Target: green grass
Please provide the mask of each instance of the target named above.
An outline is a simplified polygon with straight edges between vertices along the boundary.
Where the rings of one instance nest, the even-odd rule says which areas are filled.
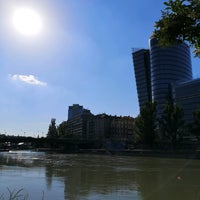
[[[7,192],[8,190],[7,194],[0,194],[0,200],[29,200],[29,194],[25,192],[25,191],[22,187],[22,189],[15,190],[17,189],[11,190],[8,188],[7,187]],[[42,192],[42,200],[44,200],[44,192]]]

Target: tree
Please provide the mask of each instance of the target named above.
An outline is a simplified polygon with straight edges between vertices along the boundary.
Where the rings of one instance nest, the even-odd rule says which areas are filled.
[[[152,146],[155,142],[156,136],[156,104],[151,102],[147,102],[141,110],[139,116],[135,119],[134,124],[134,128],[136,137],[136,141],[143,143],[143,144]]]
[[[164,3],[166,7],[162,13],[162,18],[158,21],[155,24],[155,28],[153,36],[157,38],[161,46],[169,46],[179,42],[179,43],[186,42],[191,46],[194,48],[194,52],[196,56],[200,57],[200,1],[198,0],[169,0],[168,2],[164,2]]]
[[[64,121],[60,124],[59,125],[57,128],[59,137],[63,137],[61,138],[67,137],[68,133],[67,135],[67,121]]]
[[[47,135],[48,138],[57,138],[58,136],[58,134],[56,124],[56,119],[52,118],[51,121],[51,123],[50,123]]]
[[[183,136],[184,132],[184,127],[185,123],[183,117],[184,119],[184,113],[182,108],[174,103],[167,102],[165,106],[164,107],[163,113],[159,122],[160,126],[160,131],[162,135],[162,138],[164,141],[171,142],[173,146],[175,146],[177,142],[181,140]]]
[[[193,120],[192,127],[192,134],[196,136],[199,141],[200,141],[200,108],[198,108],[198,109],[194,111],[193,116],[194,122]]]

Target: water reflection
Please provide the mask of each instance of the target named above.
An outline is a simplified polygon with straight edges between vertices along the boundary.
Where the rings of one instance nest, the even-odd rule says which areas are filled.
[[[37,169],[44,169],[43,171],[47,189],[57,191],[58,196],[63,191],[63,198],[68,199],[114,199],[157,200],[169,200],[167,199],[174,200],[180,199],[184,200],[193,199],[200,199],[200,183],[199,179],[200,175],[200,160],[169,159],[123,157],[119,156],[89,155],[70,155],[37,153],[31,152],[33,153],[15,153],[0,153],[0,173],[4,176],[4,165],[8,166],[21,167],[25,169],[29,168],[30,170]],[[37,179],[32,178],[32,184],[38,184]],[[61,183],[60,186],[55,188],[55,181]],[[31,188],[25,188],[28,190],[31,192]]]
[[[137,194],[137,185],[135,181],[135,176],[134,169],[128,166],[126,167],[120,165],[119,163],[124,163],[116,158],[118,157],[86,155],[73,155],[69,156],[68,154],[67,158],[63,159],[63,156],[60,156],[58,160],[51,163],[46,165],[46,171],[47,183],[50,187],[54,177],[63,177],[65,197],[67,199],[88,199],[95,195],[99,194],[110,199],[113,195],[113,193],[121,191],[124,195],[129,195],[133,193]]]
[[[138,191],[139,189],[142,199],[155,200],[160,200],[158,199],[166,200],[170,199],[171,200],[175,200],[180,199],[184,200],[191,199],[199,199],[200,195],[199,191],[200,187],[200,183],[198,178],[200,174],[199,166],[200,162],[196,160],[169,159],[147,159],[140,161],[137,166],[142,170],[138,174],[137,178],[137,182],[139,186]]]

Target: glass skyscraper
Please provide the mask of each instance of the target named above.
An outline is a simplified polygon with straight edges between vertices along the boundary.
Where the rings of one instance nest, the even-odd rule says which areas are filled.
[[[185,44],[179,44],[168,47],[159,47],[158,44],[157,39],[153,38],[154,39],[150,39],[149,46],[150,46],[151,78],[152,97],[153,101],[157,102],[157,107],[158,115],[159,117],[163,110],[163,106],[166,102],[166,99],[168,95],[169,91],[169,87],[171,87],[173,93],[174,86],[181,83],[192,80],[192,75],[191,60],[190,51],[189,47]],[[174,92],[172,96],[175,96]]]
[[[138,50],[132,53],[137,88],[140,110],[144,103],[149,101],[153,101],[157,103],[157,107],[158,117],[162,114],[163,107],[166,102],[169,91],[169,87],[172,88],[173,96],[175,97],[174,89],[176,85],[179,85],[184,82],[192,80],[192,73],[191,62],[190,51],[189,47],[185,44],[179,44],[168,47],[159,47],[158,44],[157,39],[153,38],[149,40],[149,50],[145,49]]]
[[[140,49],[142,50],[135,51],[134,50],[132,54],[134,65],[135,77],[136,81],[136,85],[138,93],[138,99],[140,108],[142,108],[146,102],[148,102],[152,100],[151,83],[151,74],[150,63],[150,59],[149,50],[145,49]]]
[[[198,108],[200,108],[200,79],[194,79],[194,80],[186,82],[182,84],[175,86],[175,92],[176,96],[175,98],[177,103],[183,107],[185,119],[186,121],[191,122],[193,119],[193,112]]]

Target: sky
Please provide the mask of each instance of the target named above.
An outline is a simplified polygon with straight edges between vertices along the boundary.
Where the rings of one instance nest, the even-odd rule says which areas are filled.
[[[164,8],[164,0],[68,0],[0,0],[0,86],[1,90],[0,95],[0,134],[32,136],[46,136],[51,118],[56,118],[57,125],[67,120],[68,112],[68,106],[75,104],[79,104],[88,109],[94,114],[106,113],[112,115],[137,117],[139,110],[137,93],[132,60],[132,48],[148,48],[148,41],[153,31],[155,21],[159,20],[161,16],[161,12]],[[37,13],[40,19],[41,26],[39,32],[34,35],[25,35],[15,28],[13,21],[13,17],[16,9],[27,8],[32,10]],[[199,59],[192,57],[193,73],[194,78],[200,77]]]

